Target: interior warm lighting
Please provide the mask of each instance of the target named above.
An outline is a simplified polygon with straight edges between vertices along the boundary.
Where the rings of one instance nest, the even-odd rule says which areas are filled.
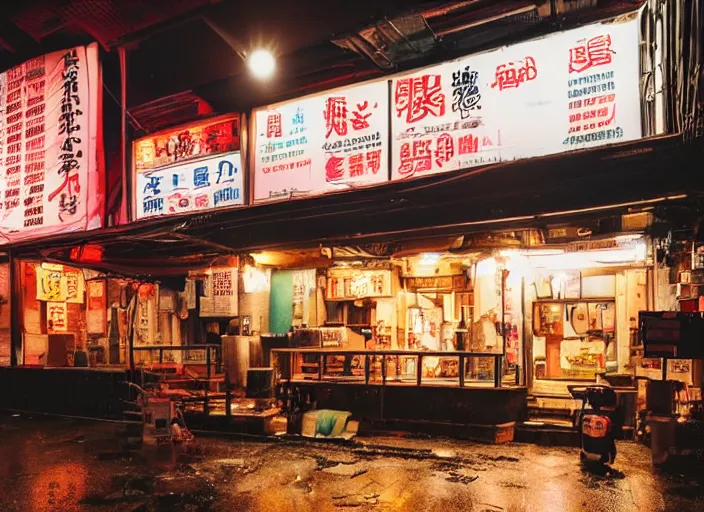
[[[496,274],[497,265],[496,261],[493,257],[482,260],[477,263],[476,272],[476,276],[487,276]]]
[[[251,73],[258,79],[268,79],[273,75],[276,65],[274,56],[268,50],[262,49],[257,49],[250,53],[247,59],[247,63]]]
[[[246,293],[266,292],[270,290],[270,277],[271,273],[269,269],[263,270],[257,268],[246,264],[243,274],[243,280],[245,292]]]
[[[272,265],[274,261],[274,256],[270,253],[262,252],[260,253],[254,253],[250,254],[254,261],[258,265]]]
[[[529,256],[531,263],[537,268],[548,268],[554,270],[570,270],[590,268],[595,268],[617,264],[621,264],[640,263],[646,260],[646,244],[641,240],[632,243],[627,247],[609,250],[567,253],[556,255]]]
[[[420,257],[419,264],[421,266],[433,266],[437,265],[440,259],[441,255],[438,253],[422,253]]]

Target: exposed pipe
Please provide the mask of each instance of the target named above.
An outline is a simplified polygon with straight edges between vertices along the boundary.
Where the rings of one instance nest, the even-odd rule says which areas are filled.
[[[437,35],[441,37],[482,25],[507,17],[536,11],[537,9],[535,5],[531,5],[498,14],[494,16],[471,22],[455,27],[448,28],[437,32]]]

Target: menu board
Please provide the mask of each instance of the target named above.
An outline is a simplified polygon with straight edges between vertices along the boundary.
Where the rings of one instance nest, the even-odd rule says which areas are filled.
[[[239,115],[231,114],[226,116],[222,116],[197,123],[169,129],[144,137],[134,142],[134,167],[136,171],[150,170],[207,156],[240,150],[240,141]]]
[[[423,176],[477,166],[553,154],[638,139],[642,136],[641,124],[638,16],[634,13],[625,21],[594,24],[480,54],[472,55],[397,77],[392,80],[392,164],[391,175],[394,180]]]
[[[348,88],[336,90],[254,111],[254,202],[289,198],[302,195],[311,195],[381,183],[388,181],[388,82],[379,81]]]
[[[136,204],[135,210],[137,219],[156,216],[200,211],[244,204],[243,175],[240,152],[232,152],[174,166],[157,168],[146,171],[136,171]]]
[[[104,185],[96,156],[98,141],[96,137],[100,105],[98,100],[99,74],[97,44],[47,54],[28,61],[0,74],[0,244],[43,235],[101,227],[101,215],[104,198]]]

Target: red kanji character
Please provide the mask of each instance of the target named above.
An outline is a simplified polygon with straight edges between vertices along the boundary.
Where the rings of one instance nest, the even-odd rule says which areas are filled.
[[[591,39],[584,45],[570,49],[569,73],[575,72],[580,73],[594,66],[598,66],[612,63],[611,36],[608,34],[598,36]]]
[[[326,163],[326,181],[331,182],[336,181],[344,177],[344,167],[343,169],[344,158],[337,157],[335,156],[331,156]]]
[[[459,138],[458,140],[459,144],[459,155],[466,154],[477,153],[479,149],[478,146],[479,139],[470,134]]]
[[[591,66],[598,66],[612,63],[611,36],[608,34],[595,37],[589,40],[587,44],[587,49]]]
[[[367,168],[372,174],[376,174],[380,170],[381,162],[381,150],[374,150],[376,151],[371,151],[366,154]]]
[[[482,148],[490,146],[493,146],[493,143],[489,136],[484,136],[482,139]]]
[[[398,171],[400,175],[406,175],[431,169],[432,163],[431,140],[413,140],[412,150],[410,143],[403,143],[400,154],[401,163]]]
[[[195,197],[195,204],[196,208],[207,208],[209,204],[209,198],[207,194],[202,194]]]
[[[67,195],[72,196],[74,191],[79,194],[81,189],[80,184],[80,176],[76,173],[64,172],[64,179],[57,189],[48,196],[48,201],[50,202],[54,200],[66,187],[67,189]]]
[[[454,156],[454,142],[452,136],[444,132],[437,140],[436,145],[435,156],[436,162],[439,167],[443,167],[443,163],[449,162]]]
[[[397,117],[402,117],[405,111],[406,123],[411,123],[419,121],[423,119],[429,114],[439,118],[445,114],[445,95],[442,91],[441,80],[441,75],[422,75],[424,76],[397,80],[395,95],[395,102]]]
[[[368,107],[368,102],[364,101],[362,104],[356,104],[357,110],[353,111],[353,118],[351,119],[351,123],[354,130],[359,130],[369,128],[369,123],[368,118],[373,114],[370,112],[364,115],[363,113]]]
[[[357,153],[349,156],[349,165],[350,177],[361,176],[365,174],[364,161],[364,153]]]
[[[282,137],[281,113],[277,113],[275,114],[270,114],[267,118],[267,138]]]
[[[334,130],[339,136],[347,136],[347,103],[345,97],[331,97],[327,99],[326,108],[324,115],[326,122],[326,138],[328,138]]]

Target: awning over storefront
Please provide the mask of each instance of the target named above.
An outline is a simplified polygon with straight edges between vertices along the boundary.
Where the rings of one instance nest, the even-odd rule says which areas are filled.
[[[356,191],[200,215],[183,216],[135,223],[129,226],[87,233],[76,233],[38,242],[14,245],[12,249],[16,255],[30,254],[44,258],[119,272],[164,275],[181,274],[222,254],[261,250],[377,243],[406,239],[432,245],[431,239],[440,236],[439,245],[447,245],[448,237],[495,230],[535,228],[557,223],[613,216],[631,212],[699,204],[703,188],[702,175],[694,169],[702,154],[702,146],[684,145],[680,137],[665,137],[636,143],[500,165]],[[102,249],[99,261],[83,260],[75,248],[89,243]]]

